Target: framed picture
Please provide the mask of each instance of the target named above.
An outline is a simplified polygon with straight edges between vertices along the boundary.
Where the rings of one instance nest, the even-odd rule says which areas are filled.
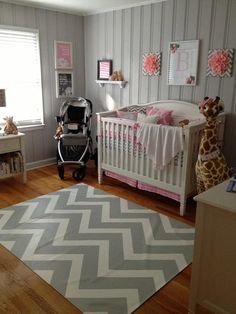
[[[6,105],[6,104],[5,89],[0,89],[0,107],[5,107]]]
[[[55,60],[55,68],[58,69],[72,69],[73,67],[73,57],[72,46],[72,42],[56,41],[54,42]]]
[[[57,98],[70,97],[73,95],[73,73],[71,72],[63,72],[57,71],[56,74],[56,88]]]
[[[161,72],[161,53],[159,52],[153,52],[149,53],[143,54],[143,66],[142,71],[144,75],[148,75],[151,76],[153,75],[160,76]]]
[[[112,60],[98,60],[97,67],[97,80],[108,80],[112,73]]]
[[[215,50],[209,50],[208,55],[207,72],[207,76],[219,77],[223,78],[224,77],[232,77],[233,59],[234,53],[234,49],[217,49]]]
[[[178,41],[169,43],[169,48],[168,73],[167,78],[168,76],[168,85],[177,85],[194,86],[196,85],[197,77],[198,52],[199,48],[199,40],[193,40],[189,41]]]

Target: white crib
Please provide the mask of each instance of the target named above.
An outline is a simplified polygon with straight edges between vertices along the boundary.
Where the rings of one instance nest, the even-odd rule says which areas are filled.
[[[195,193],[196,189],[195,178],[195,166],[201,134],[205,124],[205,120],[200,113],[196,104],[173,100],[165,100],[139,105],[140,106],[153,106],[163,109],[173,110],[175,125],[178,125],[179,120],[188,119],[192,122],[183,127],[183,150],[176,155],[162,170],[158,169],[147,155],[144,149],[137,149],[134,143],[131,139],[135,138],[136,129],[132,127],[134,122],[116,118],[116,111],[103,112],[97,113],[98,151],[98,182],[102,184],[103,174],[104,170],[112,173],[114,177],[122,176],[134,182],[138,182],[137,187],[158,193],[176,200],[180,203],[180,215],[183,216],[185,212],[187,198]],[[219,116],[219,141],[223,141],[225,115],[224,113]],[[129,106],[118,109],[121,110],[127,110]]]

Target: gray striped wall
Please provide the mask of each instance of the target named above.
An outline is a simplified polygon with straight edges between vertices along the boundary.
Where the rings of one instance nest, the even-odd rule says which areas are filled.
[[[59,113],[59,107],[62,101],[56,98],[55,74],[54,63],[54,40],[69,41],[73,42],[74,68],[73,73],[74,79],[75,95],[84,96],[85,85],[84,78],[84,34],[83,17],[73,15],[54,12],[50,11],[0,2],[0,24],[39,29],[42,71],[43,96],[44,106],[45,127],[41,129],[28,131],[23,131],[26,135],[26,159],[28,164],[37,165],[41,161],[49,160],[56,157],[56,143],[53,137],[55,132],[56,124],[55,116]]]
[[[235,34],[236,22],[236,0],[167,0],[166,2],[158,3],[85,17],[85,60],[86,96],[92,100],[97,111],[107,110],[106,94],[110,94],[114,100],[116,107],[127,104],[143,103],[161,99],[179,99],[196,103],[202,100],[205,95],[213,96],[218,95],[225,101],[225,109],[228,114],[226,127],[224,152],[229,163],[236,161],[236,54],[234,60],[233,76],[229,78],[206,77],[207,54],[209,49],[226,48],[236,48],[236,38]],[[167,49],[169,41],[182,40],[200,39],[200,43],[197,87],[181,86],[167,86],[167,64],[168,58]],[[115,69],[121,70],[128,83],[124,89],[120,89],[118,86],[108,85],[102,88],[95,83],[96,75],[97,59],[111,58]],[[142,74],[142,54],[153,51],[162,51],[162,75],[149,77]]]
[[[167,0],[166,2],[120,10],[112,12],[83,17],[0,2],[0,24],[38,28],[40,33],[45,127],[39,130],[26,131],[26,150],[28,163],[35,163],[55,157],[56,144],[53,138],[56,124],[54,117],[58,113],[60,102],[55,96],[55,81],[53,40],[73,41],[75,95],[88,97],[92,100],[95,111],[107,110],[106,94],[110,95],[113,99],[116,107],[126,104],[143,103],[160,99],[180,99],[196,103],[200,101],[205,95],[220,95],[224,100],[228,115],[225,136],[225,143],[224,152],[229,162],[236,161],[236,76],[235,55],[233,74],[232,78],[214,78],[205,76],[208,50],[225,47],[236,49],[236,38],[235,34],[236,18],[236,0]],[[169,41],[178,40],[190,40],[199,39],[200,43],[198,74],[198,83],[196,87],[174,86],[167,86],[167,49]],[[120,69],[128,83],[124,89],[111,85],[101,88],[95,82],[97,70],[97,60],[103,58],[112,58],[115,69]],[[151,51],[162,51],[162,75],[158,77],[148,77],[142,75],[142,54]],[[97,131],[93,128],[93,135]]]

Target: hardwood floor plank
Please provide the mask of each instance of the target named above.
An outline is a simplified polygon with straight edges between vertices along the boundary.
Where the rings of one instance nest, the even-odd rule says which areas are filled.
[[[1,255],[0,264],[0,307],[1,313],[43,313],[62,313],[60,314],[69,313],[82,313],[52,287],[49,285],[36,274],[31,271],[26,265],[1,245],[0,246],[0,257]]]
[[[80,311],[36,274],[31,271],[26,265],[13,255],[0,244],[0,313],[27,313],[31,314],[40,313],[60,313],[67,314],[81,313]],[[4,208],[36,197],[42,195],[62,189],[78,183],[72,177],[73,166],[67,166],[65,170],[65,180],[59,180],[56,166],[52,165],[27,172],[27,184],[23,184],[16,178],[9,178],[4,180],[0,180],[0,208]],[[194,226],[196,205],[193,200],[188,199],[186,217],[179,217],[179,203],[156,194],[151,193],[133,188],[125,184],[106,176],[102,185],[99,185],[97,181],[97,172],[92,162],[87,163],[87,172],[85,177],[82,182],[141,205],[167,215],[190,225]],[[138,314],[188,314],[188,304],[191,274],[191,266],[189,266],[155,294],[133,313]]]

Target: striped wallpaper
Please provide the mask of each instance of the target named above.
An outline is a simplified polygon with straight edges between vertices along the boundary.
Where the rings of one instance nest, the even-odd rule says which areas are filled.
[[[202,100],[205,95],[213,96],[219,95],[225,102],[225,109],[228,113],[225,137],[224,151],[229,163],[236,162],[236,66],[236,57],[234,58],[233,73],[232,77],[223,78],[206,76],[208,50],[223,48],[236,48],[236,38],[235,34],[236,20],[236,0],[167,0],[166,2],[158,3],[85,17],[85,62],[86,96],[92,100],[97,111],[107,110],[108,107],[118,107],[122,105],[150,102],[159,99],[179,99],[196,103]],[[168,44],[172,41],[195,40],[199,40],[199,56],[197,74],[197,83],[196,87],[184,86],[167,85]],[[108,85],[102,88],[95,83],[96,75],[96,65],[97,59],[108,58],[113,60],[113,68],[121,71],[128,83],[124,89],[120,89],[118,86]],[[161,76],[145,76],[142,72],[142,59],[144,54],[151,52],[162,52],[162,63]]]
[[[56,98],[54,59],[54,40],[73,42],[74,68],[73,72],[75,92],[76,96],[85,96],[92,100],[94,111],[101,111],[127,104],[143,103],[160,99],[180,99],[196,103],[200,101],[205,95],[213,96],[218,95],[225,101],[225,109],[228,114],[226,127],[224,151],[229,163],[236,162],[236,56],[234,56],[232,77],[223,78],[206,76],[207,56],[209,50],[223,48],[236,49],[236,38],[235,34],[236,22],[236,0],[168,0],[164,2],[83,17],[8,3],[0,1],[0,24],[34,28],[38,28],[40,33],[40,41],[45,125],[43,129],[26,131],[26,146],[27,162],[36,165],[43,161],[55,158],[56,146],[53,136],[55,131],[56,123],[54,116],[58,114],[61,101]],[[199,59],[197,85],[193,87],[185,86],[173,86],[167,85],[168,44],[172,41],[195,40],[200,40]],[[106,85],[102,88],[95,82],[97,75],[97,59],[113,59],[113,70],[121,70],[124,77],[128,82],[123,90],[116,85]],[[161,52],[162,67],[160,76],[142,75],[142,59],[144,54],[150,52]],[[96,123],[94,123],[93,136],[96,132]]]

